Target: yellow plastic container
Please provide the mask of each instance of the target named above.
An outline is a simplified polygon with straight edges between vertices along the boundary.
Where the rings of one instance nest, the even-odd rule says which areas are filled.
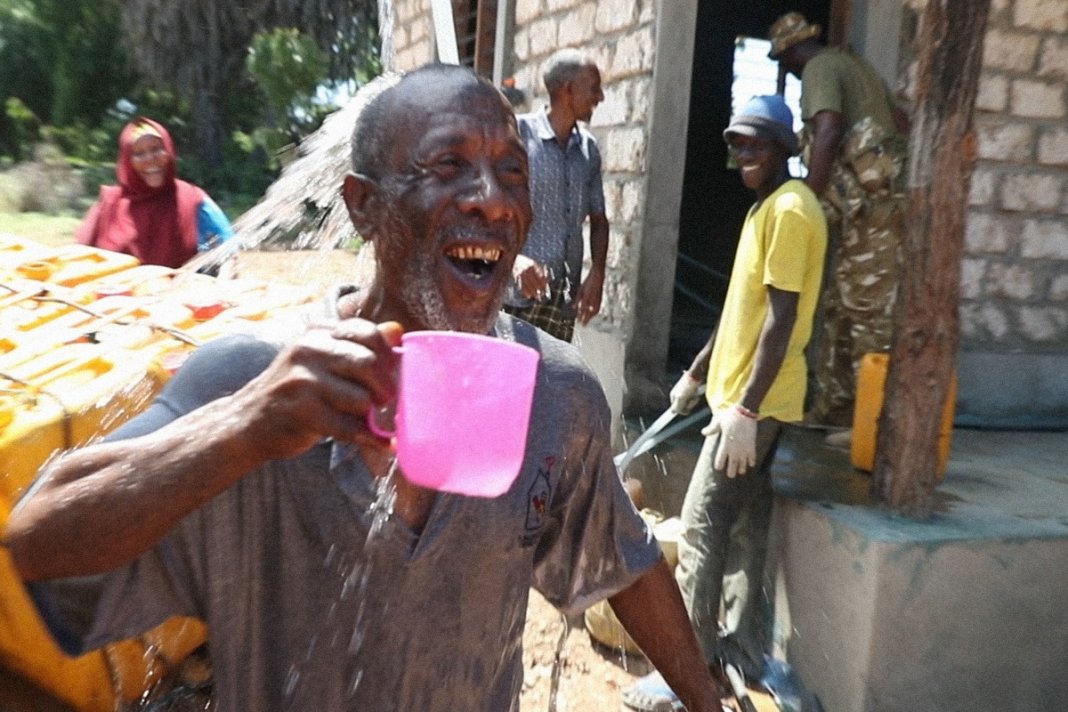
[[[58,284],[70,287],[107,275],[137,266],[141,263],[133,256],[78,244],[72,244],[52,249],[47,253],[18,263],[14,270],[16,274],[25,278]]]
[[[851,446],[851,463],[855,468],[870,472],[874,468],[879,419],[883,404],[889,356],[885,353],[868,353],[862,359],[858,374]],[[939,449],[937,474],[941,478],[947,466],[952,436],[952,429],[955,410],[957,379],[955,374],[950,384],[941,418],[938,445]]]
[[[0,278],[6,278],[10,277],[14,268],[18,265],[49,256],[48,247],[29,239],[6,233],[0,233]]]
[[[25,336],[36,341],[44,340],[57,344],[90,341],[133,349],[138,349],[153,341],[166,336],[166,329],[188,329],[196,324],[190,309],[180,304],[128,296],[111,296],[86,305],[86,310],[72,310],[68,313],[39,326]]]
[[[186,270],[181,270],[158,265],[139,265],[120,271],[98,276],[79,285],[75,292],[92,294],[96,298],[102,298],[108,294],[124,290],[134,296],[156,296],[169,294],[182,289],[200,290],[213,289],[216,281],[213,277]]]
[[[153,370],[150,355],[130,351],[102,349],[96,344],[77,343],[55,348],[0,373],[0,395],[6,396],[5,404],[15,411],[0,434],[0,503],[9,508],[34,477],[38,468],[56,451],[84,443],[111,430],[133,414],[141,411],[162,385],[159,374]]]
[[[57,452],[102,436],[144,408],[195,345],[183,342],[179,334],[147,329],[145,322],[176,329],[199,342],[282,318],[292,318],[299,306],[319,297],[313,289],[248,280],[222,281],[196,273],[138,264],[133,257],[77,245],[51,249],[28,241],[0,236],[0,529],[41,466]],[[4,550],[0,549],[0,667],[33,683],[80,712],[110,712],[141,697],[169,666],[176,665],[207,639],[205,624],[191,619],[173,619],[135,640],[124,641],[74,659],[62,654],[45,628]],[[119,319],[144,322],[132,328],[117,324]],[[74,304],[86,306],[101,316],[83,313]],[[62,301],[41,301],[42,296]]]
[[[75,305],[86,305],[91,301],[91,297],[74,293],[62,286],[29,280],[3,281],[0,290],[0,333],[28,332],[54,319],[69,313],[75,309]]]
[[[164,376],[153,365],[150,353],[119,349],[107,350],[96,344],[72,344],[51,350],[0,375],[0,481],[0,528],[5,522],[14,503],[30,484],[40,466],[58,450],[81,444],[116,427],[145,406],[162,385]],[[110,712],[123,703],[133,702],[158,678],[168,661],[179,661],[206,639],[206,630],[201,622],[175,618],[138,640],[125,641],[74,659],[63,654],[41,622],[6,552],[0,550],[0,666],[21,676],[82,712]]]

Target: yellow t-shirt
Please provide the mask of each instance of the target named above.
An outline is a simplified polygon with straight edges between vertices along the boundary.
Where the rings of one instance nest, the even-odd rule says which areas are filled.
[[[760,417],[771,417],[787,422],[801,420],[806,387],[806,365],[804,351],[810,337],[813,317],[820,289],[827,239],[826,224],[818,198],[801,180],[790,179],[758,205],[751,208],[742,227],[729,285],[709,365],[707,388],[708,401],[713,410],[740,402],[754,365],[760,336],[769,310],[767,286],[799,294],[797,315],[783,363],[759,409]]]

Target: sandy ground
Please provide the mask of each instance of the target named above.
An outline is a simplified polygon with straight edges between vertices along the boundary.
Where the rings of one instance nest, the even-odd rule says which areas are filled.
[[[621,691],[639,676],[651,670],[644,657],[606,648],[593,641],[583,625],[580,615],[565,622],[562,615],[538,594],[532,590],[524,639],[524,682],[521,700],[521,712],[590,712],[596,710],[621,710]],[[559,648],[561,652],[555,707],[550,706],[554,663]],[[558,644],[567,629],[562,650]]]

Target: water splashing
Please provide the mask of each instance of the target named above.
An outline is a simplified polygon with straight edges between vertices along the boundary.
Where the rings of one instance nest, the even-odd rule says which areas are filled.
[[[565,658],[564,653],[564,649],[566,641],[570,632],[570,624],[566,616],[561,613],[562,628],[557,643],[554,658],[553,666],[550,683],[550,688],[548,702],[548,712],[556,712],[561,670]]]
[[[368,539],[370,541],[379,535],[393,513],[397,495],[396,477],[397,467],[395,459],[391,464],[390,468],[386,475],[376,480],[376,498],[371,504],[369,510],[372,516],[372,523]]]

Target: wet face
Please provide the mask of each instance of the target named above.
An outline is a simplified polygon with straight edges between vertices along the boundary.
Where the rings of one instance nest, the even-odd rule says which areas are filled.
[[[131,165],[145,183],[152,188],[159,188],[164,184],[171,159],[161,138],[150,135],[146,135],[139,138],[133,145],[131,151]]]
[[[604,97],[601,86],[601,77],[598,69],[593,66],[588,66],[573,80],[568,85],[571,94],[572,108],[577,119],[588,123],[592,119],[592,114],[597,105],[603,101]]]
[[[527,159],[510,107],[495,89],[454,75],[444,79],[434,74],[411,79],[397,87],[395,103],[388,115],[396,121],[397,129],[388,160],[389,169],[377,183],[379,198],[376,216],[371,216],[386,309],[408,329],[450,329],[481,333],[489,331],[500,308],[513,261],[523,243],[531,219]]]
[[[728,136],[728,149],[739,167],[741,179],[746,187],[762,195],[770,192],[780,184],[786,158],[786,150],[776,142],[765,138],[732,133]]]

